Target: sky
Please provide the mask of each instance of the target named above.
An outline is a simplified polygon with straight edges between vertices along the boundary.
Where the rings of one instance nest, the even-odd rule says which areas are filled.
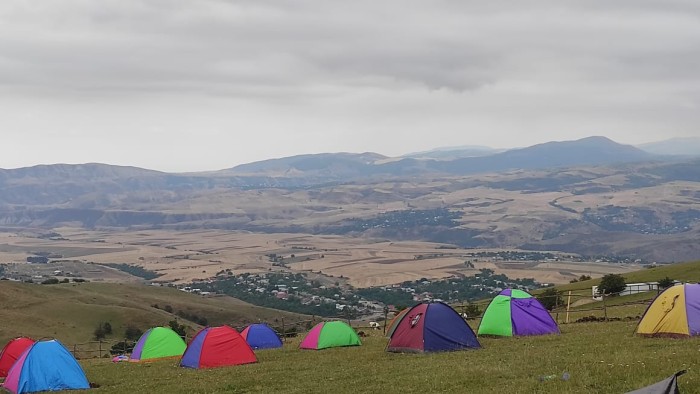
[[[49,1],[0,0],[0,168],[15,168],[39,164],[100,162],[175,172],[217,170],[264,159],[320,152],[374,152],[393,156],[440,147],[474,145],[508,148],[601,135],[625,144],[640,144],[674,137],[700,137],[700,3],[696,0],[540,1],[426,0],[274,0],[55,0]]]

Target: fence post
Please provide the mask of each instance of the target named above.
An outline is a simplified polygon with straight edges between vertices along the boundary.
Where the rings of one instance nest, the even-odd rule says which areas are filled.
[[[571,300],[571,290],[568,291],[567,305],[566,314],[566,319],[565,321],[568,325],[569,321],[570,302]]]
[[[98,357],[96,358],[101,358],[102,354],[102,343],[101,339],[99,340],[98,341]]]
[[[557,324],[559,323],[558,318],[559,313],[558,309],[559,305],[558,304],[559,299],[559,295],[557,292],[555,295],[554,293],[555,300],[555,304],[554,308],[556,311],[555,316],[555,320],[557,323]]]
[[[604,318],[607,323],[608,320],[607,312],[606,301],[605,303],[606,295],[604,291],[602,297],[602,298],[604,314]]]
[[[386,305],[383,309],[384,313],[384,324],[383,333],[386,334],[387,326],[387,321],[389,308]]]
[[[285,321],[283,316],[281,319],[282,325],[283,341],[286,342],[287,334],[285,326]]]
[[[125,337],[123,344],[124,342],[124,346],[123,353],[125,356],[127,352],[127,340]]]
[[[77,355],[77,344],[74,344],[73,349],[73,355],[76,359],[78,358]]]

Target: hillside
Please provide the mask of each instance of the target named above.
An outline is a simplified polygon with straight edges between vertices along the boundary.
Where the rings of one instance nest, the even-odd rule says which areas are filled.
[[[209,325],[229,324],[236,327],[259,321],[271,321],[285,317],[291,320],[299,320],[301,315],[254,306],[229,297],[219,297],[209,298],[187,293],[171,288],[131,284],[85,283],[72,283],[52,285],[42,285],[0,281],[0,320],[7,323],[0,325],[0,343],[16,336],[27,335],[35,338],[55,337],[67,344],[87,342],[92,339],[94,329],[101,322],[111,322],[114,334],[109,340],[120,340],[126,328],[132,326],[143,330],[159,325],[167,325],[170,320],[176,319],[191,328],[191,332],[200,326],[177,316],[178,312],[185,312],[206,318]],[[174,313],[169,313],[164,310],[169,305]]]
[[[639,145],[638,148],[650,153],[660,155],[679,155],[696,156],[700,155],[700,137],[689,137],[685,138],[676,138]]]
[[[632,146],[619,144],[605,137],[589,137],[574,141],[552,142],[544,143],[521,149],[515,149],[504,152],[482,157],[463,158],[444,162],[437,162],[431,165],[432,168],[455,174],[470,174],[511,170],[518,169],[523,170],[590,165],[598,165],[644,161],[653,159],[655,156]]]
[[[655,282],[667,277],[674,280],[678,280],[685,283],[693,283],[700,282],[700,261],[693,261],[691,262],[679,263],[667,265],[660,265],[655,267],[621,274],[625,279],[626,283]],[[591,287],[599,284],[600,278],[557,286],[556,288],[563,291],[574,290],[583,290],[590,291]]]

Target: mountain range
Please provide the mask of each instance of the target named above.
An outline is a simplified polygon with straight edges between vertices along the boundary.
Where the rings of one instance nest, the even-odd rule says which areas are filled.
[[[700,159],[655,154],[601,137],[591,137],[575,141],[551,142],[524,148],[475,156],[435,159],[424,153],[394,159],[375,153],[330,153],[303,155],[262,161],[206,173],[174,174],[132,167],[97,164],[59,164],[0,170],[0,225],[9,228],[50,228],[68,226],[95,229],[142,229],[146,228],[191,229],[212,228],[235,230],[380,237],[386,239],[408,239],[450,243],[465,247],[502,247],[558,250],[590,254],[619,254],[663,261],[676,261],[700,255],[700,249],[687,243],[700,233]]]

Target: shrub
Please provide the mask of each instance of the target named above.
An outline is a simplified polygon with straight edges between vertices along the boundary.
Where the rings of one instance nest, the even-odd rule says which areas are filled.
[[[48,285],[53,284],[57,284],[61,282],[56,278],[50,278],[41,282],[41,284]]]
[[[559,305],[563,305],[563,300],[561,297],[561,293],[554,288],[548,288],[536,296],[538,300],[546,309],[550,311]]]
[[[104,330],[104,324],[100,322],[93,332],[94,340],[101,340],[105,338],[106,334]]]
[[[464,313],[465,313],[470,317],[474,317],[479,316],[481,315],[481,311],[478,305],[470,303],[468,303],[464,308]]]
[[[143,335],[143,331],[140,329],[136,327],[132,326],[128,326],[125,330],[125,338],[128,340],[137,340]]]
[[[118,342],[111,347],[110,352],[112,355],[123,354],[132,352],[135,345],[136,344],[132,341],[126,340],[128,341],[122,341]]]
[[[170,328],[181,336],[184,337],[186,334],[186,326],[180,324],[175,320],[170,320],[169,323]]]
[[[664,278],[659,280],[658,283],[659,289],[665,289],[669,287],[673,286],[674,282],[675,281],[667,276]]]

